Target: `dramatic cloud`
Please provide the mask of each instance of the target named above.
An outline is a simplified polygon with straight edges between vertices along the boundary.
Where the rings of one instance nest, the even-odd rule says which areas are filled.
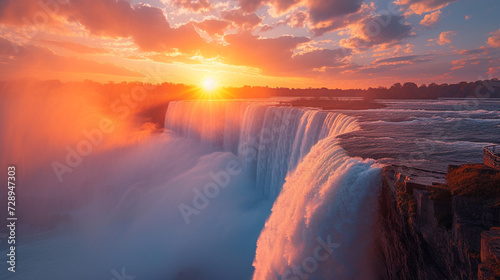
[[[236,25],[237,26],[243,29],[251,29],[253,28],[262,22],[262,19],[259,17],[254,13],[245,13],[244,11],[240,10],[236,9],[238,10],[223,11],[221,14],[222,18],[226,20],[230,21]]]
[[[11,24],[31,24],[26,19],[41,17],[47,17],[55,15],[65,17],[71,22],[78,22],[94,35],[114,38],[123,37],[132,37],[134,41],[143,51],[164,51],[176,48],[187,52],[196,50],[199,46],[203,46],[205,42],[191,24],[183,25],[178,28],[171,28],[161,9],[143,4],[132,6],[129,2],[121,0],[72,0],[59,2],[55,1],[49,3],[56,3],[48,8],[42,5],[43,1],[24,0],[16,1],[5,1],[0,4],[0,22]],[[51,13],[45,11],[55,11]]]
[[[425,62],[430,61],[429,56],[427,55],[410,55],[410,56],[390,57],[392,58],[379,59],[373,62],[373,64],[409,64],[417,62]]]
[[[211,3],[209,1],[205,0],[199,0],[195,1],[191,0],[174,0],[173,3],[177,6],[194,12],[205,11],[211,10],[213,7]]]
[[[400,5],[407,6],[413,12],[420,15],[421,14],[433,11],[438,10],[448,5],[453,2],[457,2],[459,0],[398,0],[396,3]]]
[[[439,10],[434,12],[433,12],[424,16],[424,17],[420,22],[420,24],[425,26],[429,28],[433,27],[439,20],[441,13],[441,11]]]
[[[55,46],[69,50],[73,52],[85,54],[99,54],[108,53],[109,51],[102,48],[97,48],[84,45],[73,42],[68,41],[64,41],[42,40],[41,42],[45,44],[47,44]]]
[[[357,12],[336,17],[330,18],[329,20],[316,23],[310,20],[310,27],[315,36],[320,36],[328,32],[336,31],[343,28],[360,23],[364,20],[371,17],[371,13],[375,10],[373,5],[362,4],[360,9]]]
[[[73,73],[79,73],[102,74],[118,76],[142,77],[142,74],[115,65],[110,63],[99,63],[94,61],[71,57],[66,57],[57,55],[48,49],[41,47],[31,45],[23,46],[17,44],[4,38],[0,37],[0,59],[3,63],[0,63],[0,72],[3,77],[19,78],[24,77],[38,77],[41,73],[45,74],[48,72],[61,72],[61,76]]]
[[[351,29],[352,37],[350,38],[341,40],[340,43],[343,47],[359,49],[367,49],[377,45],[382,45],[391,46],[406,38],[412,37],[412,25],[403,22],[404,18],[403,16],[393,16],[379,15],[377,16],[370,17]]]
[[[196,50],[196,45],[204,45],[204,41],[195,30],[192,25],[184,25],[177,28],[171,28],[169,24],[166,20],[161,9],[140,4],[132,7],[129,2],[110,0],[72,0],[65,9],[69,19],[81,23],[92,33],[96,35],[114,37],[132,37],[138,46],[142,49],[148,51],[164,51],[176,48],[185,51],[191,51]]]
[[[351,50],[347,49],[334,49],[336,50],[328,49],[319,49],[317,50],[313,50],[309,52],[302,53],[294,56],[293,59],[294,64],[296,64],[296,68],[304,70],[321,68],[324,67],[335,67],[340,66],[345,64],[342,60],[347,56],[351,55]]]
[[[0,3],[0,22],[3,23],[17,25],[34,25],[38,26],[43,24],[47,24],[52,21],[54,14],[59,12],[62,4],[56,1],[48,5],[45,1],[29,0],[2,0]]]
[[[500,29],[496,31],[490,33],[491,37],[488,38],[487,43],[492,47],[500,47]]]
[[[479,49],[463,50],[457,53],[461,54],[459,55],[463,55],[467,56],[472,55],[486,54],[488,52],[487,48],[477,48]]]
[[[274,26],[266,24],[264,25],[260,28],[260,32],[264,32],[269,31],[274,29]]]
[[[238,0],[238,2],[242,10],[249,13],[255,12],[259,7],[265,4],[267,4],[271,5],[274,9],[274,11],[280,14],[287,11],[293,7],[301,3],[301,0]]]
[[[241,8],[244,12],[250,13],[254,12],[262,5],[266,2],[268,1],[264,0],[239,0],[239,4]]]
[[[500,65],[500,59],[496,58],[486,57],[480,58],[466,58],[458,60],[452,62],[453,67],[450,70],[455,74],[483,73],[487,73],[493,70]]]
[[[283,13],[289,10],[301,2],[301,0],[270,0],[270,3],[276,12],[279,14]],[[245,0],[247,1],[249,0]]]
[[[230,45],[226,46],[223,51],[224,55],[224,62],[229,64],[250,66],[259,68],[265,73],[272,73],[276,75],[288,75],[298,72],[302,73],[312,71],[317,68],[338,66],[342,64],[342,59],[351,54],[350,50],[340,49],[335,50],[323,49],[318,49],[307,52],[294,55],[294,51],[299,45],[310,42],[310,38],[302,37],[283,36],[276,38],[260,38],[245,32],[240,34],[226,35],[225,39]]]
[[[407,75],[426,76],[425,67],[431,65],[435,74],[446,78],[465,77],[475,78],[474,66],[464,67],[464,62],[457,62],[451,67],[452,60],[459,58],[496,60],[500,54],[500,30],[487,34],[482,41],[453,40],[459,31],[455,21],[472,18],[479,19],[480,14],[472,10],[460,15],[441,9],[458,0],[392,0],[388,2],[355,0],[240,0],[234,1],[200,0],[0,0],[0,29],[4,38],[0,47],[0,64],[3,73],[8,73],[6,66],[13,67],[13,73],[20,73],[22,65],[27,72],[37,68],[42,76],[45,72],[68,73],[78,73],[82,79],[95,79],[89,73],[126,77],[140,75],[119,65],[141,69],[161,64],[175,74],[164,79],[171,82],[191,83],[186,73],[214,70],[239,77],[226,79],[232,84],[253,84],[247,80],[255,78],[255,84],[284,85],[296,85],[301,80],[292,78],[290,82],[274,77],[322,77],[311,84],[319,84],[324,81],[329,85],[337,86],[337,78],[350,73],[357,73],[360,80],[364,74],[370,73],[372,81],[365,80],[363,85],[378,85],[378,77],[402,78],[397,69],[405,69]],[[482,70],[498,74],[498,66],[490,63],[469,60],[470,65],[483,64]],[[491,23],[477,23],[479,29],[491,31]],[[436,45],[444,45],[439,50],[440,56],[424,55],[434,53]],[[46,72],[34,65],[49,65]],[[99,64],[102,59],[116,64]],[[419,39],[412,39],[418,30]],[[429,64],[421,63],[431,60]]]
[[[441,45],[450,44],[452,39],[456,34],[456,32],[454,31],[445,31],[441,33],[440,33],[439,37],[437,41],[438,44]]]
[[[300,28],[305,27],[306,23],[307,23],[308,15],[306,12],[302,11],[298,11],[298,12],[292,14],[286,18],[285,23],[292,27],[296,28]]]
[[[309,0],[308,3],[309,12],[312,22],[315,23],[323,22],[342,16],[355,13],[359,11],[363,2],[362,0]]]
[[[330,31],[334,31],[356,22],[367,16],[366,10],[369,5],[363,4],[363,0],[307,0],[303,1],[297,0],[238,0],[242,10],[249,13],[254,12],[261,6],[265,4],[271,5],[278,14],[285,12],[296,6],[305,6],[308,12],[300,11],[287,19],[291,26],[296,27],[302,27],[305,20],[308,19],[312,30],[318,36]]]
[[[287,62],[290,62],[294,49],[296,49],[299,44],[305,43],[310,41],[310,38],[302,37],[284,36],[276,38],[260,38],[249,33],[243,33],[239,34],[225,35],[225,41],[230,44],[224,50],[224,56],[225,62],[230,64],[251,66],[263,69],[269,69],[283,71],[287,66]]]
[[[212,36],[216,35],[222,35],[224,34],[224,30],[228,28],[231,24],[229,21],[216,19],[207,19],[203,21],[195,23],[196,26],[207,33]]]

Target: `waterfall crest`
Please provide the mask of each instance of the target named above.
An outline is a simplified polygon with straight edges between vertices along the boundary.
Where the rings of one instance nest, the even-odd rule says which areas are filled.
[[[298,164],[318,141],[328,137],[333,137],[359,129],[355,118],[338,113],[299,108],[274,106],[270,103],[231,101],[181,101],[170,103],[165,117],[165,128],[174,131],[182,136],[197,139],[204,143],[232,152],[239,157],[246,170],[256,180],[256,188],[268,198],[275,199],[279,194],[287,174],[295,169]]]

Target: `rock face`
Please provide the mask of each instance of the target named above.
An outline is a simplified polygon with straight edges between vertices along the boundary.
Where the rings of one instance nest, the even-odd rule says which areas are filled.
[[[433,173],[393,166],[384,168],[383,188],[379,198],[380,208],[376,229],[377,253],[379,278],[384,279],[500,279],[500,228],[491,228],[500,225],[500,216],[499,207],[486,207],[465,197],[451,196],[446,198],[434,196],[431,190],[433,182],[444,183],[444,174]]]
[[[500,228],[495,227],[488,231],[483,231],[481,234],[481,254],[480,252],[481,263],[479,266],[478,279],[484,280],[495,279],[500,279]]]

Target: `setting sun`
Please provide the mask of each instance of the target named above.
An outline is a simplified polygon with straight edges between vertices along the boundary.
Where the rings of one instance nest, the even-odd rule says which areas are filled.
[[[216,81],[212,78],[205,78],[202,83],[202,87],[207,91],[213,91],[216,87],[217,86]]]
[[[47,279],[128,279],[279,280],[380,279],[500,279],[500,27],[500,0],[7,0],[0,0],[0,182],[0,221],[0,280]]]

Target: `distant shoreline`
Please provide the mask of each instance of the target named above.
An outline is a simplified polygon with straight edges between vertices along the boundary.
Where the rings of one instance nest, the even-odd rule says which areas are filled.
[[[364,100],[348,100],[330,99],[308,98],[302,98],[295,100],[287,101],[283,101],[278,104],[281,106],[299,107],[306,108],[311,108],[309,107],[318,108],[324,110],[356,110],[377,109],[386,108],[388,105],[370,100],[362,99]]]

